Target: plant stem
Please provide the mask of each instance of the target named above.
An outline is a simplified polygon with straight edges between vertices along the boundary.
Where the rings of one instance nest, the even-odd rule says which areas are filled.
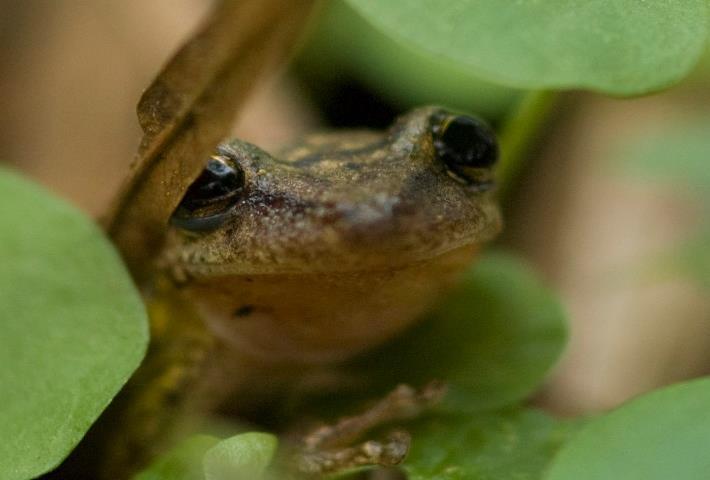
[[[499,187],[498,194],[502,200],[506,197],[520,174],[526,157],[525,155],[532,142],[543,127],[557,99],[557,93],[550,91],[531,91],[524,96],[505,122],[500,136],[501,158],[497,172],[498,183]]]

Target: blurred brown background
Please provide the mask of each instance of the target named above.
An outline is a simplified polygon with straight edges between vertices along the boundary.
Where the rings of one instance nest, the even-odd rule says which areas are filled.
[[[538,402],[564,414],[608,408],[629,397],[667,383],[710,372],[710,297],[706,289],[687,277],[636,275],[635,266],[686,237],[707,214],[706,206],[662,183],[646,181],[617,172],[610,161],[619,139],[665,128],[665,124],[708,113],[710,101],[704,75],[698,74],[681,86],[663,94],[635,100],[614,100],[590,94],[566,94],[555,111],[548,130],[537,145],[507,209],[507,229],[502,243],[523,253],[561,294],[572,320],[572,339],[565,357]],[[140,136],[134,111],[137,99],[164,62],[205,13],[210,3],[204,0],[52,1],[31,0],[20,2],[3,2],[0,17],[0,87],[3,93],[0,141],[3,162],[14,166],[95,216],[103,211],[127,170]],[[302,65],[297,69],[264,86],[252,99],[234,130],[237,135],[267,148],[330,121],[332,116],[318,102],[319,88],[327,84],[332,95],[332,77],[346,77],[338,96],[343,112],[352,103],[372,114],[371,124],[379,124],[410,103],[422,102],[419,96],[391,98],[377,88],[379,76],[352,79],[335,64],[326,63],[325,69],[338,70],[325,79]],[[487,87],[500,106],[512,102],[518,93]],[[478,106],[496,123],[495,110],[487,104]]]

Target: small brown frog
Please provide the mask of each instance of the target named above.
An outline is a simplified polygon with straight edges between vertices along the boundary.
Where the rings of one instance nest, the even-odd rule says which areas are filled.
[[[123,395],[121,422],[128,427],[110,441],[110,472],[118,465],[141,463],[161,444],[158,440],[183,427],[190,414],[211,411],[228,401],[234,411],[248,410],[265,398],[304,383],[304,378],[324,371],[399,334],[432,305],[470,263],[479,247],[499,231],[500,215],[493,197],[492,169],[498,154],[494,135],[480,120],[427,106],[400,117],[386,133],[362,131],[315,134],[273,155],[238,139],[221,145],[174,211],[164,248],[157,261],[156,274],[146,286],[154,339],[147,360]],[[326,446],[343,445],[338,436],[352,438],[380,421],[407,416],[438,395],[431,385],[420,391],[401,386],[379,405],[380,415],[355,417],[307,439],[311,472],[333,470],[335,456],[313,454]],[[355,455],[360,463],[397,463],[407,451],[400,448],[389,456],[368,458],[361,448]]]

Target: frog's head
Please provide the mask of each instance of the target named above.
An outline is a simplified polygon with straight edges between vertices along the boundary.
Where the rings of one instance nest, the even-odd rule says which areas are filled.
[[[480,243],[493,237],[500,228],[499,212],[492,196],[492,171],[498,152],[494,135],[482,121],[468,116],[456,115],[435,107],[424,107],[402,116],[385,133],[355,132],[316,134],[273,155],[245,142],[233,141],[220,146],[200,177],[189,188],[171,220],[172,226],[163,262],[189,275],[279,273],[319,271],[349,271],[392,267],[426,260],[458,248]]]

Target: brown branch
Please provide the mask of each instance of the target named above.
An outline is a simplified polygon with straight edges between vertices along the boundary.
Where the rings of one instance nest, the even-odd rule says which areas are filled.
[[[227,134],[239,109],[257,83],[288,57],[312,9],[313,0],[225,0],[217,5],[205,23],[168,63],[142,97],[138,105],[138,116],[144,135],[129,176],[103,223],[134,275],[140,279],[162,244],[169,219],[189,184],[198,176],[211,152]]]

